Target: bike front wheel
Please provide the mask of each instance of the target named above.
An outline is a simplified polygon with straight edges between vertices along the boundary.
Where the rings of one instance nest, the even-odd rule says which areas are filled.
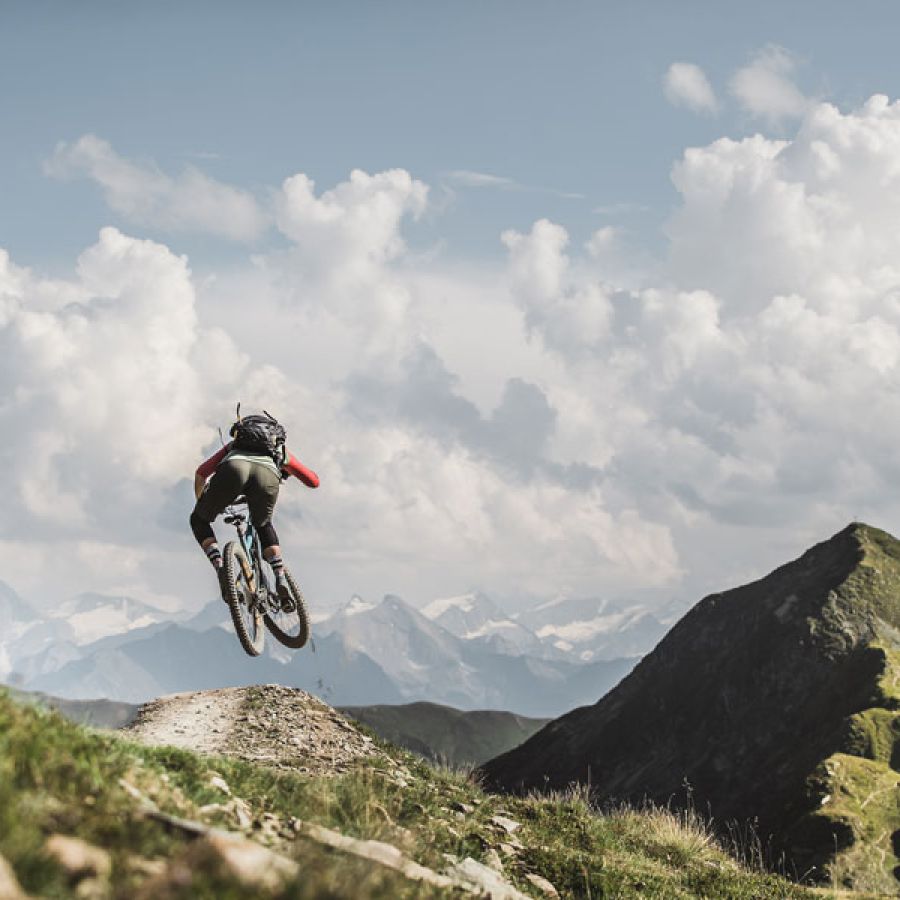
[[[265,624],[277,641],[294,650],[301,648],[306,644],[309,637],[309,620],[302,592],[286,567],[284,573],[292,595],[288,603],[283,605],[281,596],[273,595],[264,619]]]
[[[223,597],[228,604],[237,637],[246,653],[251,656],[257,656],[262,652],[265,636],[262,613],[257,602],[255,593],[248,582],[246,573],[253,570],[242,547],[235,540],[224,545],[223,562],[225,576],[222,588]]]

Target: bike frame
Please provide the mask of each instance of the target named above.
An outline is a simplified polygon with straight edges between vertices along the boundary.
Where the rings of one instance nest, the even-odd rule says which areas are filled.
[[[223,595],[228,603],[237,634],[243,649],[251,656],[257,656],[262,652],[264,636],[260,632],[262,619],[266,627],[281,644],[293,649],[301,649],[309,639],[309,621],[302,593],[285,568],[285,579],[291,594],[290,600],[273,590],[271,574],[263,554],[259,537],[250,518],[249,509],[235,509],[240,505],[246,505],[246,499],[242,494],[226,507],[224,522],[235,527],[239,540],[225,543],[224,557],[229,583],[226,589],[223,585]],[[240,572],[234,572],[234,565],[240,566]],[[284,615],[291,619],[286,624]],[[249,631],[247,613],[250,618]]]
[[[263,612],[267,611],[270,601],[271,590],[263,566],[261,551],[257,534],[249,517],[249,512],[245,515],[242,511],[236,510],[230,506],[223,521],[235,527],[251,568],[251,572],[244,572],[245,580],[251,585],[255,602],[259,605]]]

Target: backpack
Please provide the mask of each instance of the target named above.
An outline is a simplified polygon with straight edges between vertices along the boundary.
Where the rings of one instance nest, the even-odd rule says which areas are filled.
[[[230,434],[233,439],[232,449],[253,454],[262,454],[270,456],[279,467],[286,461],[286,432],[283,426],[265,410],[263,415],[256,414],[240,417],[238,405],[238,418],[230,430]]]

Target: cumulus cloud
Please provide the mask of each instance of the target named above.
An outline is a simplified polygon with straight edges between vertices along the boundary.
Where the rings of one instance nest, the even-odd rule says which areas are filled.
[[[568,354],[590,353],[608,334],[612,311],[609,289],[600,282],[570,277],[570,261],[565,251],[569,239],[566,229],[543,218],[536,222],[528,235],[511,230],[503,233],[502,240],[510,252],[510,274],[512,287],[523,308],[528,328],[541,332],[550,346]],[[593,239],[596,251],[612,233],[601,233]]]
[[[218,326],[200,323],[192,278],[186,260],[159,243],[132,238],[113,228],[103,228],[97,242],[82,253],[69,280],[48,280],[13,264],[6,254],[0,254],[0,379],[4,396],[0,416],[4,434],[2,487],[6,514],[0,527],[0,556],[6,576],[23,586],[37,583],[40,598],[87,588],[114,590],[141,597],[178,595],[177,585],[160,578],[160,559],[176,580],[186,546],[182,508],[181,535],[155,525],[168,492],[191,472],[205,449],[214,446],[216,420],[240,397],[252,404],[279,394],[279,373],[248,365],[248,358]],[[109,565],[98,573],[84,565],[88,548],[109,547]],[[33,570],[22,562],[33,563],[34,551],[45,559]]]
[[[699,113],[713,113],[717,111],[718,103],[712,87],[704,71],[696,63],[676,62],[670,65],[663,78],[664,93],[669,102],[676,106],[682,106]]]
[[[472,453],[483,456],[519,477],[531,478],[539,475],[551,479],[558,474],[559,467],[545,456],[547,445],[555,430],[556,413],[541,388],[518,377],[509,379],[504,386],[500,401],[488,417],[483,415],[475,404],[459,391],[457,378],[430,345],[421,342],[405,359],[395,378],[387,378],[381,373],[355,373],[346,384],[348,408],[361,422],[392,424],[402,422],[448,447],[460,445]]]
[[[316,197],[314,181],[304,174],[295,175],[285,181],[279,198],[278,223],[279,229],[296,244],[297,252],[309,274],[328,277],[351,283],[370,278],[380,266],[400,256],[406,247],[398,226],[405,215],[418,216],[425,210],[428,187],[401,168],[371,175],[361,170],[354,170],[348,180]]]
[[[796,67],[796,59],[782,47],[771,45],[759,52],[750,64],[736,71],[730,82],[730,90],[747,112],[754,116],[762,119],[771,125],[778,125],[787,120],[801,117],[810,104],[790,77]]]
[[[566,361],[571,379],[599,398],[582,419],[596,422],[608,445],[603,479],[609,500],[630,498],[646,517],[654,512],[669,524],[688,565],[709,566],[700,542],[710,549],[726,539],[736,561],[760,538],[785,545],[782,556],[854,518],[870,516],[892,528],[900,511],[892,487],[898,474],[896,422],[900,421],[900,248],[896,230],[900,142],[900,105],[877,95],[858,109],[845,113],[826,103],[811,106],[789,141],[757,136],[740,141],[724,139],[687,151],[672,175],[683,202],[669,225],[670,253],[660,288],[607,292],[611,305],[606,327],[595,334],[586,356],[578,309],[551,299],[595,288],[596,276],[582,260],[565,256],[566,234],[559,224],[537,223],[530,234],[508,239],[510,283],[526,320],[543,343]],[[566,429],[569,412],[558,403],[560,426]],[[542,322],[534,310],[549,307],[553,313]]]
[[[213,434],[204,423],[204,400],[217,381],[206,372],[198,345],[202,339],[187,262],[154,242],[133,239],[110,227],[78,260],[77,280],[63,293],[79,297],[60,306],[44,284],[44,299],[34,276],[6,262],[0,273],[5,308],[0,324],[3,366],[0,378],[11,390],[0,412],[6,432],[17,437],[2,448],[10,481],[5,495],[20,498],[18,525],[25,518],[61,525],[73,521],[81,528],[95,516],[107,515],[105,504],[94,501],[118,489],[114,485],[136,479],[158,485],[169,480],[173,471],[181,471]],[[233,377],[239,377],[247,362],[220,331],[208,335],[230,352],[235,365]],[[28,422],[28,428],[16,428],[15,422]]]
[[[196,284],[186,260],[161,244],[105,228],[66,280],[47,280],[2,258],[0,282],[0,378],[8,398],[0,411],[6,434],[3,486],[8,514],[0,539],[0,560],[8,577],[26,587],[42,580],[22,568],[50,540],[59,566],[43,576],[43,591],[90,587],[145,597],[171,594],[173,577],[207,597],[208,574],[184,523],[191,503],[189,476],[199,459],[216,446],[214,424],[227,422],[235,400],[272,409],[288,426],[292,448],[322,473],[324,490],[314,496],[286,486],[278,512],[284,541],[301,553],[306,584],[328,604],[355,590],[398,590],[425,597],[445,590],[447,569],[460,573],[453,590],[475,582],[501,591],[519,581],[531,591],[585,588],[600,575],[615,585],[661,583],[679,570],[669,531],[628,504],[610,504],[595,470],[579,458],[555,453],[553,444],[566,441],[548,388],[517,371],[503,374],[502,358],[486,361],[498,374],[499,396],[483,411],[465,392],[477,367],[458,378],[435,347],[440,345],[456,359],[470,358],[471,331],[463,328],[450,340],[434,314],[444,306],[406,267],[402,224],[423,211],[426,187],[400,170],[370,175],[360,172],[320,195],[304,175],[289,179],[279,200],[279,224],[291,248],[259,256],[255,266]],[[541,368],[508,302],[485,287],[504,324]],[[568,278],[562,265],[558,298],[549,284],[551,302],[566,302]],[[118,560],[105,567],[93,564],[106,553]]]
[[[290,249],[261,253],[254,264],[196,283],[185,260],[164,246],[107,229],[66,280],[47,280],[0,257],[0,381],[4,386],[4,495],[13,502],[0,545],[0,563],[33,566],[35,535],[59,538],[62,559],[96,559],[111,544],[152,549],[121,567],[120,586],[166,587],[150,580],[153,553],[199,582],[207,575],[176,512],[190,500],[184,476],[215,443],[213,426],[238,398],[282,412],[299,453],[324,476],[318,495],[285,488],[278,512],[284,541],[299,557],[311,594],[336,602],[352,591],[398,590],[416,599],[478,585],[508,594],[562,590],[594,594],[659,585],[687,600],[762,571],[857,516],[897,528],[900,430],[900,189],[900,105],[877,95],[855,111],[811,104],[788,138],[723,139],[685,152],[672,171],[681,202],[667,227],[668,255],[641,283],[622,284],[611,265],[621,234],[602,228],[579,247],[563,224],[543,219],[503,234],[504,271],[449,266],[437,259],[422,270],[405,250],[404,230],[427,205],[427,188],[406,172],[358,173],[322,192],[304,174],[288,179],[278,200],[278,221]]]
[[[177,178],[166,174],[155,165],[128,160],[117,154],[109,142],[88,133],[71,144],[63,142],[58,145],[53,155],[45,164],[45,172],[52,177],[63,179],[85,177],[99,184],[109,207],[130,223],[159,228],[166,231],[207,233],[237,241],[252,241],[260,237],[267,226],[267,217],[253,196],[248,192],[214,180],[195,167],[187,166]]]
[[[351,341],[354,362],[358,364],[361,357],[379,357],[382,365],[389,365],[405,352],[415,334],[410,310],[413,300],[408,285],[394,270],[407,252],[402,228],[408,219],[416,220],[427,209],[428,187],[405,170],[397,169],[373,174],[355,169],[347,180],[317,195],[313,180],[301,173],[286,179],[276,200],[278,229],[291,241],[288,253],[268,257],[265,264],[273,281],[273,292],[291,304],[314,313],[317,319],[338,320]]]

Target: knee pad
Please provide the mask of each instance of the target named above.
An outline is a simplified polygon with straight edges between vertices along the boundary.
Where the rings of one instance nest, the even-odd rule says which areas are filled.
[[[189,521],[191,529],[198,543],[202,545],[204,541],[215,537],[211,524],[201,517],[196,512],[192,512]]]
[[[279,539],[271,521],[256,527],[262,549],[265,549],[279,543]]]

